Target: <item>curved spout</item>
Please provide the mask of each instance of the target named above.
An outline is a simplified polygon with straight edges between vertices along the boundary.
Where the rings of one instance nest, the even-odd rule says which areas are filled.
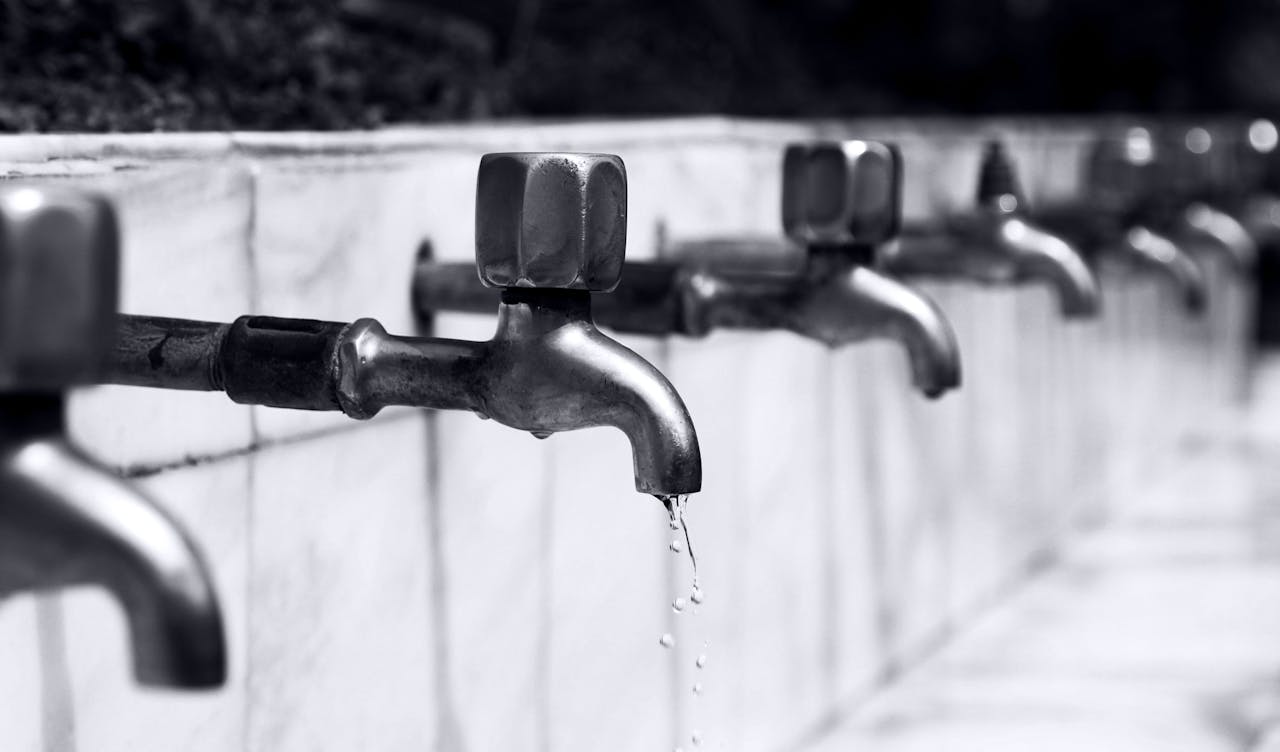
[[[879,267],[896,276],[917,277],[966,278],[989,284],[1006,284],[1045,280],[1058,291],[1061,311],[1066,317],[1088,317],[1096,314],[1099,306],[1098,283],[1084,259],[1073,245],[1011,213],[981,210],[977,214],[954,217],[948,222],[905,227],[899,241],[887,247],[879,260]]]
[[[1247,274],[1256,264],[1258,253],[1257,244],[1242,223],[1233,216],[1202,202],[1196,202],[1187,207],[1181,216],[1182,224],[1190,231],[1207,237],[1225,253],[1233,269],[1240,274]]]
[[[788,328],[804,336],[819,340],[833,347],[871,339],[886,338],[901,343],[907,352],[915,387],[932,399],[961,384],[961,370],[959,348],[953,331],[945,316],[933,301],[918,291],[898,281],[866,267],[856,266],[812,289],[789,317]]]
[[[994,240],[1013,259],[1018,280],[1043,279],[1057,289],[1062,315],[1074,318],[1092,317],[1097,314],[1099,307],[1099,294],[1097,280],[1079,252],[1070,244],[1056,235],[1040,229],[1016,216],[1005,216],[996,224]]]
[[[227,672],[223,620],[208,572],[196,549],[175,523],[141,492],[93,462],[54,431],[41,431],[39,435],[20,437],[6,435],[0,458],[0,593],[44,589],[90,583],[107,588],[123,606],[129,628],[135,677],[143,685],[182,688],[213,688],[224,684]]]
[[[627,435],[632,447],[636,490],[659,496],[695,493],[701,486],[701,459],[696,433],[687,409],[672,385],[657,369],[634,352],[600,332],[591,320],[590,294],[584,291],[504,289],[496,336],[487,342],[391,337],[374,320],[356,321],[341,337],[337,352],[339,400],[349,415],[369,415],[387,404],[465,409],[542,438],[556,432],[596,426],[615,426]]]
[[[1207,282],[1203,271],[1197,262],[1175,242],[1140,225],[1127,230],[1118,246],[1127,256],[1144,266],[1158,270],[1167,276],[1181,294],[1184,307],[1188,312],[1199,313],[1204,312],[1207,302]]]

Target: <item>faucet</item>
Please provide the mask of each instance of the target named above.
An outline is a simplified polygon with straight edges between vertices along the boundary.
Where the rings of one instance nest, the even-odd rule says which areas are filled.
[[[889,273],[906,277],[921,276],[961,277],[989,284],[1016,284],[1044,280],[1058,291],[1062,315],[1073,318],[1094,317],[1099,309],[1099,293],[1095,277],[1076,248],[1062,238],[1033,224],[1024,214],[1024,203],[1011,160],[999,141],[988,142],[982,159],[975,211],[949,216],[942,221],[906,226],[898,243],[881,255],[881,266]]]
[[[1220,254],[1237,275],[1248,276],[1256,266],[1258,253],[1257,240],[1238,215],[1244,208],[1244,203],[1253,188],[1234,185],[1241,179],[1242,153],[1233,152],[1227,133],[1196,127],[1171,129],[1162,140],[1168,156],[1157,161],[1165,184],[1162,200],[1156,202],[1151,211],[1166,222],[1173,237],[1189,239],[1195,247]]]
[[[1043,226],[1068,238],[1086,253],[1094,264],[1110,263],[1132,271],[1146,270],[1162,275],[1179,293],[1185,311],[1198,315],[1203,314],[1207,306],[1208,285],[1203,268],[1182,245],[1157,231],[1143,216],[1143,208],[1161,188],[1152,174],[1154,148],[1145,129],[1131,129],[1121,135],[1099,137],[1087,154],[1080,199],[1047,206],[1034,212],[1034,219]]]
[[[223,619],[207,568],[191,539],[148,496],[98,463],[66,438],[64,390],[96,380],[112,342],[117,295],[118,245],[114,212],[105,199],[79,192],[23,187],[0,190],[0,262],[5,270],[0,305],[6,313],[0,326],[0,595],[78,585],[104,586],[122,604],[130,632],[134,677],[143,685],[189,689],[218,687],[225,682],[227,665]]]
[[[476,268],[484,285],[500,289],[495,337],[483,342],[389,335],[373,318],[341,323],[244,315],[230,324],[123,315],[104,381],[115,384],[225,392],[234,402],[295,409],[338,410],[355,419],[367,419],[389,405],[470,411],[543,439],[556,432],[599,426],[621,428],[631,442],[636,490],[658,496],[667,506],[674,497],[701,490],[701,462],[697,437],[686,407],[669,381],[642,357],[597,330],[592,317],[592,294],[614,289],[622,272],[626,233],[626,176],[622,159],[612,155],[556,153],[500,153],[484,155],[479,165],[476,210]]]
[[[594,309],[598,322],[622,332],[649,335],[678,334],[700,338],[715,329],[788,330],[832,347],[886,337],[902,343],[910,361],[915,387],[933,398],[960,384],[960,361],[955,337],[942,311],[922,293],[874,269],[878,249],[893,238],[900,225],[901,191],[901,156],[895,147],[873,141],[847,141],[792,145],[785,151],[782,205],[783,226],[790,239],[808,249],[802,269],[778,269],[739,259],[743,251],[761,244],[750,240],[716,241],[718,259],[669,260],[626,264],[621,282],[612,296],[595,296]],[[424,320],[441,310],[483,312],[493,304],[464,266],[433,261],[428,255],[421,259],[415,279],[414,307]],[[777,251],[777,242],[764,244]]]

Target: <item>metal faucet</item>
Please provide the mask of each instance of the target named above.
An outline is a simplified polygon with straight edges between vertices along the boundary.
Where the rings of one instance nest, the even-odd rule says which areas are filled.
[[[481,342],[390,335],[372,318],[347,324],[246,315],[229,324],[122,315],[105,382],[118,384],[225,392],[237,403],[312,410],[336,410],[363,420],[392,405],[469,411],[544,439],[555,432],[598,426],[617,426],[631,439],[636,489],[664,499],[701,490],[701,460],[695,429],[682,400],[664,376],[640,356],[597,330],[592,319],[592,292],[605,292],[617,285],[623,265],[626,233],[626,175],[622,160],[610,154],[515,153],[484,155],[479,166],[476,211],[476,266],[483,284],[500,289],[497,331],[491,340]]]
[[[1171,236],[1177,239],[1185,239],[1195,248],[1218,253],[1238,275],[1249,276],[1256,265],[1258,253],[1257,240],[1238,216],[1249,189],[1242,190],[1234,184],[1240,179],[1240,154],[1232,151],[1227,134],[1197,126],[1188,128],[1174,128],[1164,134],[1156,148],[1164,147],[1156,164],[1165,189],[1150,211],[1164,221]]]
[[[135,678],[144,685],[180,688],[213,688],[224,683],[227,671],[224,627],[219,606],[205,562],[178,524],[141,491],[103,467],[67,439],[64,426],[65,390],[97,379],[112,341],[117,295],[118,243],[114,213],[108,202],[81,192],[17,187],[0,192],[0,262],[5,270],[0,302],[5,314],[0,325],[0,594],[99,584],[122,603],[129,627]]]
[[[1149,271],[1162,275],[1178,292],[1185,310],[1196,315],[1203,314],[1207,306],[1208,285],[1204,271],[1193,255],[1180,244],[1157,231],[1144,216],[1144,209],[1162,188],[1154,178],[1154,147],[1144,129],[1131,129],[1123,134],[1101,136],[1087,154],[1081,199],[1043,207],[1034,213],[1035,220],[1044,226],[1067,237],[1087,254],[1095,266],[1110,263],[1133,272]]]
[[[844,141],[790,146],[785,152],[782,210],[784,228],[791,240],[808,248],[802,269],[771,269],[740,258],[753,240],[717,241],[719,254],[735,260],[700,258],[626,264],[622,280],[613,296],[597,296],[593,308],[598,322],[621,332],[651,335],[678,334],[700,338],[715,329],[788,330],[832,347],[886,337],[901,342],[909,355],[915,387],[932,398],[960,384],[959,352],[954,335],[942,311],[922,293],[873,269],[879,247],[892,240],[900,225],[901,193],[901,158],[896,148],[873,141]],[[441,310],[482,312],[491,308],[491,299],[463,266],[422,258],[415,279],[414,306],[424,319]],[[769,242],[775,257],[778,243]]]
[[[905,226],[900,241],[881,255],[881,268],[894,275],[957,277],[992,284],[1017,284],[1044,280],[1057,290],[1063,316],[1077,318],[1096,316],[1099,306],[1098,283],[1077,249],[1059,236],[1041,229],[1027,219],[1013,164],[999,142],[988,142],[981,164],[976,209],[969,213],[953,215],[940,222]]]

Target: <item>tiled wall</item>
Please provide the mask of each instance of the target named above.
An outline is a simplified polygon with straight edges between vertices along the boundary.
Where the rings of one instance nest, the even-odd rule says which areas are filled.
[[[703,448],[706,490],[691,500],[688,518],[707,600],[695,615],[668,606],[689,587],[689,563],[666,550],[670,532],[660,505],[633,492],[630,452],[621,433],[591,429],[541,441],[466,414],[390,410],[372,421],[239,406],[220,395],[110,387],[83,390],[73,399],[72,432],[95,456],[133,477],[188,526],[210,559],[230,625],[231,683],[216,693],[179,694],[138,690],[130,676],[118,606],[97,590],[11,597],[0,606],[0,750],[162,750],[648,750],[688,747],[695,728],[712,750],[793,750],[1036,568],[1080,525],[1098,519],[1227,403],[1242,374],[1243,293],[1221,269],[1207,324],[1181,318],[1169,293],[1149,278],[1106,277],[1106,314],[1100,322],[1063,323],[1048,292],[925,283],[953,320],[964,350],[965,390],[931,403],[911,392],[903,354],[884,342],[834,352],[785,334],[717,333],[702,341],[623,339],[670,376],[694,415]],[[822,135],[894,138],[904,144],[909,219],[964,206],[973,190],[981,135],[1007,137],[1032,201],[1074,192],[1084,126],[956,122],[779,124],[694,120],[441,128],[338,135],[53,136],[0,138],[0,175],[94,186],[116,198],[125,234],[122,311],[223,321],[248,312],[338,320],[372,315],[394,332],[410,332],[409,281],[415,247],[428,238],[444,259],[471,259],[475,165],[484,151],[568,149],[622,154],[629,171],[629,259],[658,254],[660,226],[671,241],[778,231],[779,155],[784,142]],[[492,316],[441,315],[438,334],[487,338]],[[676,636],[673,650],[658,647],[662,632]]]

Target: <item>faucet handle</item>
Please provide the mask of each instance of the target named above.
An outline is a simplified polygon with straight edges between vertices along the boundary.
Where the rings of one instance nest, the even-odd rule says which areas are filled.
[[[94,379],[114,343],[118,292],[118,231],[114,210],[104,198],[87,192],[53,188],[19,187],[0,190],[0,390],[53,392]]]
[[[1017,177],[1015,164],[1001,141],[993,139],[986,143],[980,164],[976,200],[979,205],[996,207],[1003,211],[1013,211],[1023,207],[1025,200]]]
[[[615,154],[533,153],[493,153],[482,156],[478,174],[476,209],[476,258],[480,279],[489,287],[546,288],[606,292],[615,288],[619,281],[625,254],[627,197],[625,165]]]
[[[1103,205],[1125,211],[1131,211],[1149,199],[1155,187],[1158,147],[1149,129],[1139,126],[1127,128],[1123,133],[1108,134],[1098,138],[1089,152],[1084,172],[1088,195]]]
[[[898,234],[901,223],[902,189],[902,158],[896,146],[876,141],[848,140],[839,142],[819,142],[789,145],[784,154],[782,201],[782,220],[785,233],[794,241],[807,245],[872,246],[887,242]]]

